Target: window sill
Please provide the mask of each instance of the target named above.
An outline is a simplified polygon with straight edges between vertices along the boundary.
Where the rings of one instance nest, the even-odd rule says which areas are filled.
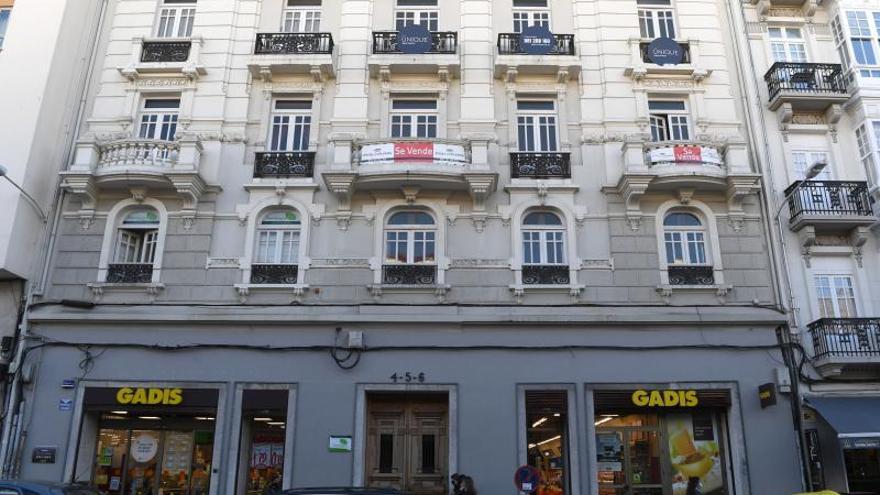
[[[87,287],[91,290],[94,300],[99,300],[107,291],[120,292],[143,292],[154,298],[166,287],[163,283],[120,283],[94,282],[92,283],[86,283]]]
[[[569,294],[573,299],[577,299],[585,287],[585,285],[579,284],[531,284],[527,285],[523,284],[513,284],[508,287],[512,292],[518,304],[521,304],[526,291],[539,292],[564,292]]]
[[[253,291],[285,293],[290,293],[298,303],[308,290],[310,285],[304,284],[235,284],[234,286],[239,296],[240,302],[245,303],[252,290]]]
[[[423,293],[433,293],[442,302],[444,301],[448,292],[452,287],[447,284],[370,284],[366,286],[370,291],[373,297],[377,299],[381,298],[384,292],[400,292]]]
[[[671,298],[675,292],[683,293],[688,292],[714,292],[722,302],[725,297],[733,290],[733,285],[729,284],[692,285],[679,285],[661,284],[656,287],[656,291],[662,296],[668,305],[670,302]]]

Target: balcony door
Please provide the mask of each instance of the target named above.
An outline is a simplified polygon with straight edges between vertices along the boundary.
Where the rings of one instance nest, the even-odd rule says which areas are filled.
[[[800,63],[807,62],[806,46],[803,38],[801,29],[794,27],[769,27],[768,32],[773,60],[776,62],[785,62]]]
[[[852,275],[846,274],[818,274],[813,276],[817,296],[819,318],[853,318],[858,316],[855,285]]]
[[[557,118],[554,100],[542,100],[538,101],[517,101],[517,131],[518,151],[523,152],[531,152],[535,153],[546,152],[554,152],[558,150]]]
[[[287,0],[282,20],[282,32],[289,33],[315,33],[320,31],[321,15],[321,0]]]
[[[368,395],[367,420],[366,481],[367,487],[382,488],[394,488],[413,495],[445,495],[448,478],[448,399],[446,394],[389,394]]]

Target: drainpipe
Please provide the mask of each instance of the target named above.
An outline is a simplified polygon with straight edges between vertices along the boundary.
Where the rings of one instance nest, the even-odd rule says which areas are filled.
[[[34,297],[43,293],[51,264],[52,252],[56,240],[63,208],[64,193],[56,184],[52,206],[54,213],[51,225],[46,225],[48,240],[44,245],[40,257],[42,271],[38,281],[39,285],[29,284],[24,302],[24,312],[18,329],[19,335],[15,357],[10,367],[13,374],[13,381],[8,390],[4,409],[5,415],[0,438],[0,478],[9,478],[13,473],[17,475],[17,469],[13,470],[21,453],[20,439],[26,437],[25,422],[22,414],[25,410],[21,376],[23,363],[29,330],[28,313]],[[90,81],[98,54],[98,41],[103,30],[109,0],[101,0],[96,12],[98,23],[89,41],[91,48],[86,70],[82,78],[80,99],[76,114],[73,120],[73,127],[68,129],[65,146],[65,156],[62,162],[67,169],[72,161],[75,139],[81,126],[91,85]]]
[[[725,2],[733,27],[732,34],[737,76],[742,90],[742,107],[746,114],[746,127],[750,142],[755,144],[752,154],[761,174],[766,194],[761,194],[761,207],[765,231],[769,238],[774,289],[781,308],[788,316],[788,329],[782,327],[777,333],[777,339],[782,349],[783,357],[791,379],[791,408],[796,436],[795,440],[801,474],[802,490],[808,490],[810,485],[809,464],[802,444],[804,436],[802,421],[801,399],[798,383],[799,377],[791,346],[792,337],[799,337],[798,323],[795,316],[796,304],[789,271],[785,234],[778,215],[770,219],[770,214],[776,210],[771,202],[776,190],[767,128],[763,113],[764,109],[760,96],[760,82],[751,48],[744,5],[736,0],[729,0]],[[749,96],[750,86],[755,96],[752,107]],[[751,74],[751,81],[747,81],[747,74]],[[734,1],[738,4],[738,9],[733,6]],[[742,62],[747,59],[748,65]]]

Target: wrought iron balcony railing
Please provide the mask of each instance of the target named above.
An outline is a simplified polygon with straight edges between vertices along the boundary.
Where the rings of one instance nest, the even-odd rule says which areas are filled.
[[[692,63],[690,47],[689,43],[685,42],[679,42],[678,44],[681,46],[683,54],[682,57],[681,64],[688,64]],[[641,42],[639,45],[640,54],[642,62],[651,64],[655,63],[650,59],[648,52],[648,48],[651,42]]]
[[[177,62],[179,63],[186,62],[189,58],[192,42],[175,40],[176,41],[143,41],[142,45],[140,61],[144,63],[159,62]]]
[[[669,265],[667,268],[668,277],[670,285],[714,285],[715,283],[713,267],[704,265]]]
[[[764,78],[768,86],[770,100],[772,100],[782,92],[802,93],[806,95],[821,94],[839,96],[847,96],[847,83],[840,64],[801,63],[789,62],[775,62],[765,75]]]
[[[552,178],[571,178],[570,153],[564,152],[510,152],[511,174],[511,178],[533,178],[537,179]]]
[[[527,54],[521,46],[519,33],[499,33],[497,41],[498,53],[502,55],[506,55]],[[555,34],[554,39],[555,43],[549,54],[552,55],[575,55],[574,40],[574,34]]]
[[[880,360],[880,318],[822,318],[807,325],[813,340],[814,357],[823,358],[846,357],[846,358],[859,357],[872,358]]]
[[[382,283],[390,285],[432,285],[436,283],[437,273],[437,265],[391,264],[382,266]]]
[[[312,33],[258,33],[256,40],[254,54],[331,54],[334,46],[333,39],[331,33],[317,32]]]
[[[254,178],[309,178],[313,176],[315,156],[315,152],[307,151],[296,152],[278,151],[271,152],[257,152],[255,155]]]
[[[252,264],[251,269],[250,284],[267,284],[290,285],[298,284],[298,265],[292,264]]]
[[[373,33],[373,54],[392,54],[403,53],[398,46],[398,33],[395,31],[378,31]],[[428,53],[437,54],[455,54],[457,50],[457,32],[431,32],[432,42],[432,46]]]
[[[788,202],[791,222],[802,216],[872,216],[872,210],[870,202],[867,183],[863,182],[828,181],[809,181],[798,187],[801,181],[797,181],[784,191],[787,197],[796,188],[794,194],[790,196]]]
[[[525,285],[568,285],[570,282],[570,273],[568,265],[522,265],[522,283]]]
[[[152,283],[153,267],[152,263],[114,263],[108,265],[108,269],[106,279],[106,283]]]

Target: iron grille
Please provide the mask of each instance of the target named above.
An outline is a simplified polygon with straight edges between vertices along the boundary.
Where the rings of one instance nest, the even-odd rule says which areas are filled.
[[[436,283],[436,273],[437,269],[436,265],[423,265],[401,264],[399,265],[383,265],[382,278],[382,283],[390,285],[432,285]]]
[[[799,181],[794,183],[786,189],[785,193],[788,198],[790,217],[792,221],[802,215],[840,216],[844,215],[869,216],[873,215],[866,182],[822,181],[811,181],[803,182]]]
[[[513,54],[526,54],[520,44],[520,37],[519,33],[499,33],[497,41],[498,53],[502,55]],[[574,34],[555,34],[554,37],[555,44],[551,49],[550,55],[575,55],[574,42]]]
[[[191,41],[143,41],[142,46],[141,57],[140,61],[145,63],[156,62],[186,62],[189,57],[191,46]]]
[[[331,54],[334,45],[331,33],[258,33],[256,40],[254,54]]]
[[[257,152],[255,155],[255,164],[253,176],[256,178],[264,178],[268,177],[279,178],[284,178],[299,177],[308,178],[313,176],[314,163],[315,159],[315,152],[283,152]]]
[[[511,172],[511,178],[534,178],[538,179],[547,178],[571,178],[570,153],[552,152],[514,152],[510,154]]]
[[[523,265],[522,270],[522,283],[525,285],[568,285],[570,281],[569,265]]]
[[[149,263],[117,263],[115,264],[109,264],[106,280],[107,283],[148,283],[152,282],[153,269],[153,265]]]
[[[786,62],[775,62],[763,77],[768,85],[769,99],[773,100],[781,91],[809,94],[817,93],[844,96],[848,95],[846,79],[839,64],[802,63]]]
[[[670,285],[715,285],[713,266],[695,265],[672,265],[668,267],[668,276]]]
[[[813,340],[814,354],[816,358],[837,356],[844,357],[871,357],[880,358],[880,319],[874,318],[822,318],[807,325]]]
[[[273,284],[292,285],[298,283],[298,265],[288,264],[251,264],[250,284]]]
[[[398,46],[398,33],[395,31],[381,31],[377,32],[373,32],[373,54],[389,54],[402,53]],[[432,42],[432,47],[428,53],[443,54],[455,54],[457,49],[457,32],[431,32]]]

